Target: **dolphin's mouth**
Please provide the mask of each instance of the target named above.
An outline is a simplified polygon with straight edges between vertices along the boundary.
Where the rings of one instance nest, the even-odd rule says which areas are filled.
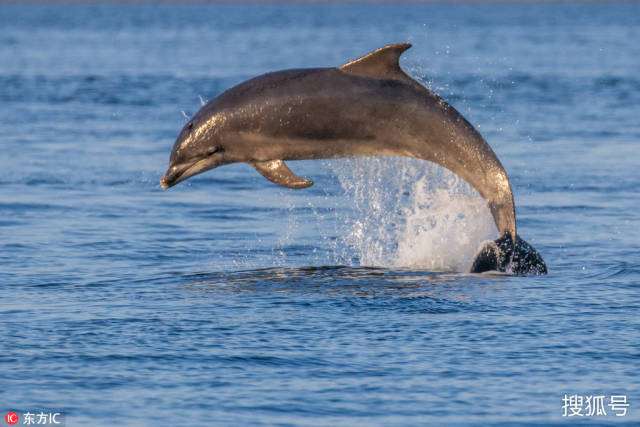
[[[161,185],[165,190],[192,176],[202,172],[208,169],[205,165],[207,158],[193,163],[185,165],[171,166],[160,180]]]
[[[216,155],[208,156],[199,160],[189,163],[170,166],[160,181],[162,188],[167,189],[191,177],[221,165],[224,163],[221,153],[217,153]]]
[[[187,174],[188,170],[194,166],[197,162],[185,165],[170,166],[160,181],[161,186],[165,189],[169,188],[188,178]]]
[[[175,185],[186,178],[182,178],[182,177],[187,169],[179,168],[174,166],[169,168],[161,179],[160,183],[163,189],[167,189]]]

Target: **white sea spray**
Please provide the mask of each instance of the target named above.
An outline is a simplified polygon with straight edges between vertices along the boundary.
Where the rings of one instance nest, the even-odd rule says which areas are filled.
[[[464,181],[444,168],[421,160],[405,158],[373,157],[333,160],[326,162],[336,174],[345,193],[344,203],[352,204],[348,215],[336,219],[342,244],[336,245],[337,257],[346,261],[357,257],[360,265],[373,266],[421,268],[437,271],[467,271],[477,250],[483,241],[495,238],[497,233],[486,202]]]

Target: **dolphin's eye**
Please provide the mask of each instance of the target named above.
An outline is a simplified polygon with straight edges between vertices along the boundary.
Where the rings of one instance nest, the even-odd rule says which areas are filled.
[[[219,151],[220,151],[218,147],[214,147],[210,149],[206,152],[207,156],[211,156]]]
[[[187,126],[187,127],[190,131],[193,127],[193,122],[189,122]]]

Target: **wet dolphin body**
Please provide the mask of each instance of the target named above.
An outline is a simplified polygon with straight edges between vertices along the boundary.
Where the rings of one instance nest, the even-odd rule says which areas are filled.
[[[161,181],[163,187],[168,188],[190,177],[216,167],[235,162],[245,162],[254,166],[265,178],[285,187],[298,189],[311,186],[313,182],[292,173],[283,161],[294,160],[381,155],[414,157],[439,164],[466,180],[487,202],[500,235],[496,242],[489,242],[479,251],[471,268],[472,272],[495,270],[523,274],[545,274],[546,267],[540,255],[517,235],[514,201],[509,179],[497,156],[474,127],[446,102],[403,72],[398,63],[400,56],[411,44],[392,44],[379,49],[337,68],[297,69],[270,73],[251,79],[228,90],[205,105],[181,131],[172,149],[169,168]]]

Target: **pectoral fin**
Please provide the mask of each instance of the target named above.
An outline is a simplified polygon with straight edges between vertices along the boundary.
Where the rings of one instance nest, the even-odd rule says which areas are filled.
[[[286,165],[283,160],[274,160],[270,161],[251,162],[252,166],[267,179],[281,186],[294,189],[300,189],[309,187],[314,184],[312,181],[305,179],[294,174]]]

